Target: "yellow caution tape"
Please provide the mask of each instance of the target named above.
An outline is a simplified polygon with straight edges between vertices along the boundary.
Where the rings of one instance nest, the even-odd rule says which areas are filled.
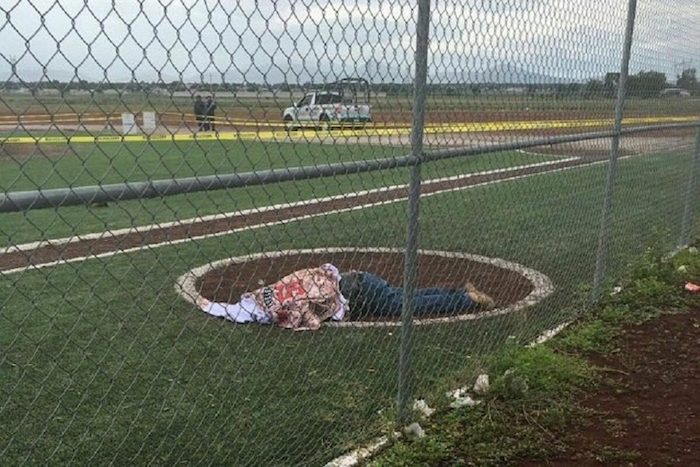
[[[154,135],[48,136],[36,137],[28,136],[0,138],[1,144],[39,144],[94,143],[153,142],[210,141],[226,141],[243,140],[247,141],[308,140],[323,137],[360,137],[409,135],[411,130],[409,127],[381,127],[377,124],[354,129],[304,130],[291,132],[284,130],[246,131],[232,132]],[[547,121],[478,122],[461,124],[438,124],[425,126],[425,133],[431,134],[442,133],[485,132],[535,130],[612,126],[612,120],[608,119],[595,120]],[[627,125],[692,122],[697,121],[697,117],[654,117],[652,118],[629,118],[622,122]]]

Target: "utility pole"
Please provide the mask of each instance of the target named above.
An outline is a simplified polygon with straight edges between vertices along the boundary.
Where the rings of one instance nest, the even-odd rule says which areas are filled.
[[[677,79],[681,77],[683,71],[691,67],[693,62],[691,61],[693,60],[683,60],[675,63]]]

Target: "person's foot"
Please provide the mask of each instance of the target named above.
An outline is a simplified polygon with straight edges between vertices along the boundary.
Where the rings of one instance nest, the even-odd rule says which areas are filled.
[[[486,310],[491,310],[495,308],[495,301],[491,297],[484,293],[478,290],[472,283],[468,282],[465,287],[466,291],[469,296],[481,309]]]
[[[209,300],[201,296],[196,297],[196,304],[200,309],[205,310],[211,303]]]

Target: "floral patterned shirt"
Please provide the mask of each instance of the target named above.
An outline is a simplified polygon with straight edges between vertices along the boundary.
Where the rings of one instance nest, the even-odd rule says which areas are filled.
[[[348,302],[341,293],[339,285],[340,275],[336,267],[330,264],[325,264],[319,267],[299,270],[284,277],[273,284],[263,286],[247,295],[255,299],[258,304],[273,316],[273,321],[280,327],[298,330],[309,330],[318,329],[322,322],[331,318],[342,319],[348,310]]]

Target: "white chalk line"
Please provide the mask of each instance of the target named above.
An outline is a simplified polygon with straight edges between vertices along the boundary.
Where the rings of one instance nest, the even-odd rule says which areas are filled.
[[[361,462],[371,459],[389,446],[391,442],[402,437],[402,432],[396,431],[389,436],[381,436],[363,446],[354,449],[326,463],[324,467],[355,467]],[[550,340],[571,325],[574,321],[567,321],[551,329],[546,330],[530,343],[525,346],[528,348],[532,348],[542,344]]]
[[[539,153],[532,151],[521,149],[517,149],[514,151],[524,155],[531,156],[546,157],[563,158],[570,157],[570,155],[560,154],[551,154]]]
[[[367,460],[372,458],[389,445],[391,439],[387,436],[383,436],[376,439],[367,446],[358,448],[331,461],[324,465],[327,467],[353,467],[357,465],[362,461]],[[393,432],[393,439],[397,439],[401,437],[401,432]]]
[[[694,143],[688,143],[684,143],[666,148],[649,150],[649,151],[622,157],[620,158],[624,158],[638,156],[642,156],[654,154],[662,154],[666,152],[695,146]],[[567,154],[541,153],[533,151],[522,149],[517,149],[514,151],[528,156],[549,157],[560,158],[571,157]]]
[[[262,207],[179,220],[121,229],[55,239],[44,240],[6,247],[0,249],[0,254],[31,250],[48,246],[57,246],[89,240],[99,240],[136,233],[149,232],[153,230],[163,230],[168,228],[207,222],[285,209],[301,206],[311,206],[337,200],[345,200],[378,193],[408,188],[408,184],[399,184],[325,197],[308,199],[295,202],[270,205]],[[471,178],[478,176],[490,175],[563,163],[580,159],[572,156],[566,159],[559,159],[537,163],[490,170],[426,180],[422,184],[427,185]]]

